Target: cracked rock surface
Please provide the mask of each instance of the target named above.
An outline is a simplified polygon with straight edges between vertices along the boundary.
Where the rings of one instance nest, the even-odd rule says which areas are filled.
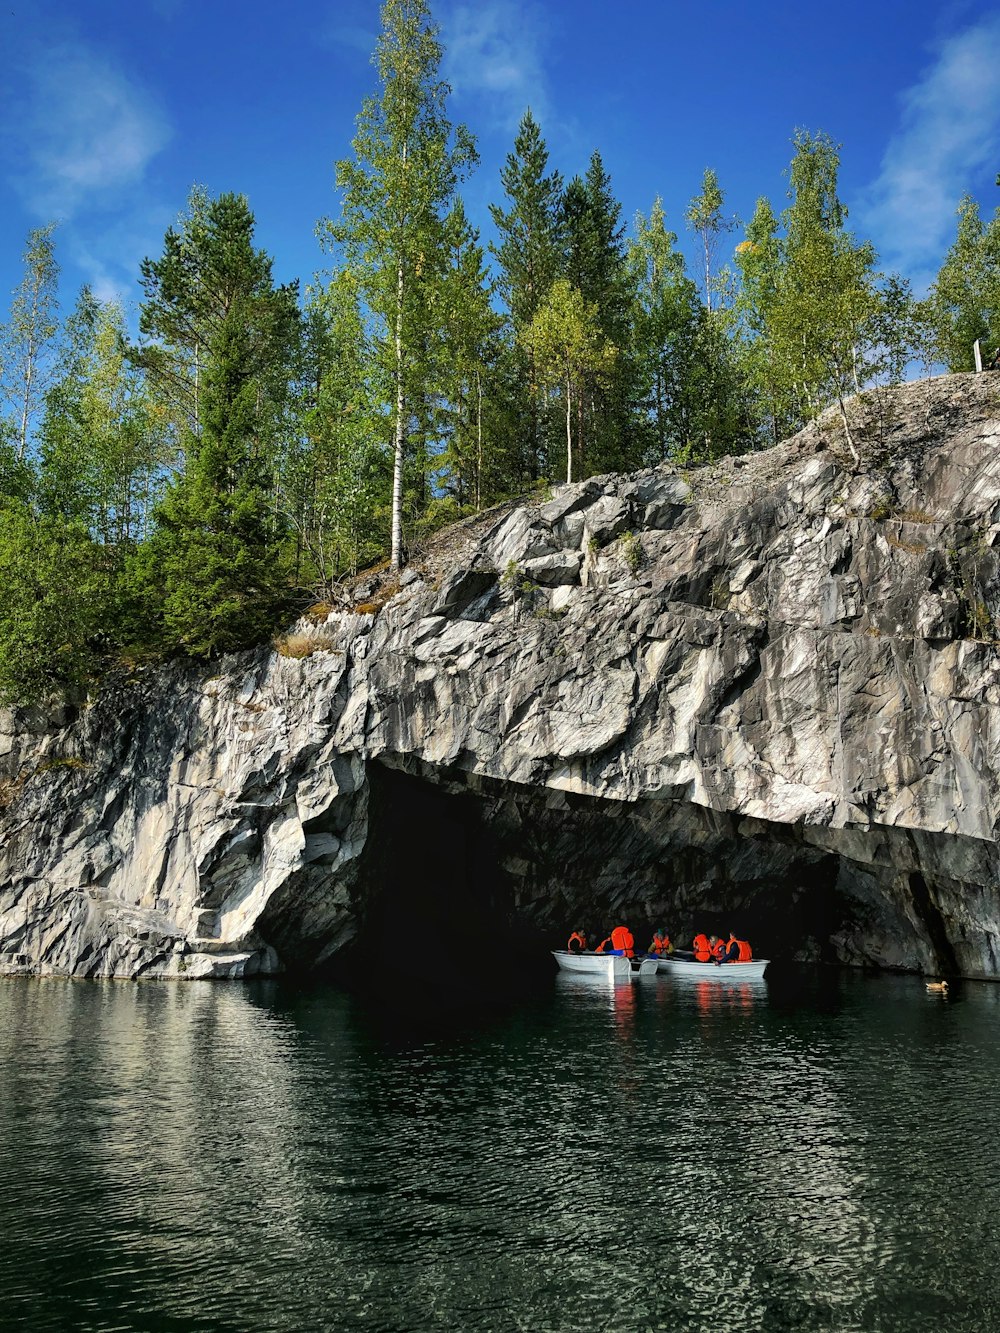
[[[752,927],[773,955],[996,976],[1000,935],[997,827],[1000,802],[1000,599],[1000,375],[940,377],[850,404],[864,465],[853,469],[841,428],[831,415],[770,451],[685,472],[669,467],[557,487],[550,500],[498,510],[462,525],[406,572],[393,596],[370,577],[357,605],[382,603],[374,614],[343,610],[297,628],[316,650],[297,659],[264,648],[203,670],[175,664],[107,682],[86,705],[0,714],[0,972],[103,976],[236,977],[329,961],[363,937],[374,885],[373,849],[390,838],[408,778],[474,811],[504,887],[504,911],[541,938],[580,920],[670,921],[679,935],[709,914]]]

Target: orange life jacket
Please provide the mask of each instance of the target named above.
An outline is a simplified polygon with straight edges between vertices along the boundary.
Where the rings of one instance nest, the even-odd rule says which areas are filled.
[[[707,937],[704,933],[700,933],[694,937],[693,944],[693,948],[695,955],[696,961],[706,962],[710,960],[711,956],[711,948]]]
[[[585,951],[587,946],[585,935],[579,931],[575,931],[569,938],[567,945],[567,950],[572,951],[574,942],[578,944],[581,951]]]
[[[630,958],[634,957],[634,938],[630,930],[625,926],[617,926],[612,932],[611,937],[612,947],[623,952],[626,957]]]
[[[741,962],[748,962],[752,960],[752,951],[748,942],[731,936],[729,943],[737,943],[739,950],[738,957],[732,961]]]
[[[662,936],[657,931],[654,936],[647,952],[652,955],[657,956],[663,952],[664,941]]]
[[[718,939],[713,947],[710,944],[710,952],[713,959],[721,961],[725,957],[727,945],[723,940]]]
[[[608,937],[598,945],[595,951],[597,953],[603,953],[612,943],[612,938]]]

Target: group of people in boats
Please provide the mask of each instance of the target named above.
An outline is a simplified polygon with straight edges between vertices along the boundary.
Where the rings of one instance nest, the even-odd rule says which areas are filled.
[[[700,932],[692,940],[690,950],[676,950],[665,928],[654,931],[652,940],[646,952],[647,956],[664,957],[677,953],[678,957],[691,958],[695,961],[718,965],[736,962],[750,962],[753,956],[750,944],[731,932],[728,937]],[[634,936],[627,926],[617,926],[591,952],[598,953],[618,953],[630,958],[636,957]],[[586,934],[581,930],[576,930],[570,936],[566,947],[569,952],[580,953],[589,951]]]

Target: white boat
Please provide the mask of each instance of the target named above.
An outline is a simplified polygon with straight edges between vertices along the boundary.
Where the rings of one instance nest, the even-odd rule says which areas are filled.
[[[705,980],[729,982],[744,980],[762,979],[769,960],[765,959],[757,959],[746,962],[730,962],[717,965],[711,962],[700,962],[695,960],[668,956],[657,958],[658,971],[669,975],[696,978]]]
[[[565,950],[551,951],[560,969],[570,973],[603,977],[609,980],[628,980],[642,976],[653,976],[658,971],[657,960],[653,958],[629,959],[622,955],[607,953],[573,952]]]

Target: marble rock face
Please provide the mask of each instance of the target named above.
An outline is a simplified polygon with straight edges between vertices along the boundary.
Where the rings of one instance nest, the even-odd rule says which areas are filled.
[[[0,972],[89,976],[236,977],[325,964],[370,942],[390,909],[495,922],[527,939],[554,943],[576,923],[668,924],[678,936],[702,923],[735,924],[775,956],[996,976],[1000,935],[997,838],[1000,758],[998,539],[1000,532],[1000,375],[942,377],[852,402],[849,417],[863,465],[855,468],[837,417],[830,415],[773,450],[683,472],[668,466],[555,488],[552,499],[497,510],[454,530],[391,587],[363,589],[375,612],[332,611],[324,623],[297,626],[316,650],[297,659],[264,648],[205,669],[173,665],[106,682],[86,704],[0,714]]]

